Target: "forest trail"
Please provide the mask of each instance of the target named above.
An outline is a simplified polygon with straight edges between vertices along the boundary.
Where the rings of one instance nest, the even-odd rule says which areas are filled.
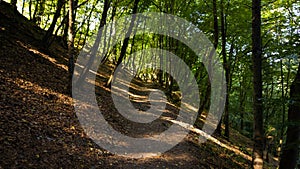
[[[0,117],[0,167],[5,168],[120,168],[195,168],[249,168],[251,163],[251,157],[252,141],[232,129],[231,138],[232,142],[228,142],[224,139],[211,137],[206,143],[198,144],[197,138],[202,131],[191,126],[189,135],[172,149],[161,155],[149,158],[132,159],[114,155],[101,148],[86,136],[77,118],[72,104],[72,100],[67,91],[67,52],[56,39],[49,50],[45,50],[39,42],[45,31],[35,26],[19,13],[15,13],[7,3],[0,2],[0,52]],[[101,85],[96,89],[102,98],[103,105],[111,105],[112,102],[109,89]],[[102,111],[111,119],[111,124],[117,127],[127,125],[124,121],[115,120],[113,116],[119,114],[104,107]],[[272,160],[271,164],[267,164],[269,168],[273,168],[276,162]],[[174,112],[177,108],[171,105],[169,109]]]

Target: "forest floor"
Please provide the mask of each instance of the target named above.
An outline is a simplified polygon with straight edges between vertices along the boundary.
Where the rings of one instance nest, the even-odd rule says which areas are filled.
[[[8,4],[0,1],[0,100],[0,168],[126,168],[172,168],[250,168],[251,158],[252,140],[231,129],[230,142],[221,137],[211,137],[207,142],[199,144],[197,140],[199,133],[196,128],[192,128],[186,137],[172,149],[162,154],[151,157],[134,159],[115,155],[101,148],[88,137],[81,126],[74,110],[73,103],[68,91],[67,52],[57,40],[53,41],[52,46],[46,50],[41,46],[40,40],[45,32],[18,13],[12,11]],[[111,109],[112,103],[110,90],[101,83],[95,90],[99,95],[99,101],[103,105],[100,109],[114,127],[130,125],[121,120],[114,119],[117,114],[117,110]],[[266,163],[266,168],[276,168],[277,162],[271,157],[270,163]],[[170,112],[176,112],[177,108],[170,104],[169,108]],[[103,78],[107,77],[107,72],[103,71]],[[137,129],[134,125],[130,128]],[[121,131],[125,127],[119,127]]]

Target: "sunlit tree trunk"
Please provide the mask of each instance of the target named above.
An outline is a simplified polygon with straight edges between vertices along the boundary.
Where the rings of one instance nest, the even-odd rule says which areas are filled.
[[[288,125],[286,143],[285,143],[281,157],[280,164],[280,169],[295,169],[297,164],[297,160],[299,159],[300,135],[300,65],[299,63],[298,71],[294,81],[291,86],[290,91],[290,101],[288,113]]]
[[[68,64],[69,80],[69,88],[70,92],[72,89],[72,85],[71,87],[72,81],[72,77],[74,69],[74,35],[74,16],[74,0],[69,0],[69,9],[68,24],[69,22],[68,31],[68,50],[69,60]]]
[[[76,33],[75,29],[75,25],[76,11],[75,6],[77,6],[78,1],[76,0],[75,1],[73,0],[73,6],[72,8],[73,12],[72,16],[73,20],[72,19],[72,24],[69,23],[70,19],[70,12],[71,8],[69,8],[69,9],[66,16],[67,16],[68,19],[63,18],[63,20],[61,24],[61,25],[64,24],[65,26],[63,32],[63,39],[64,43],[68,44],[69,38],[68,40],[69,34],[69,29],[70,31],[69,26],[72,25],[73,25],[73,32],[74,36]]]
[[[254,124],[254,140],[253,155],[252,164],[254,169],[263,169],[263,142],[264,138],[263,125],[263,113],[262,90],[262,63],[261,30],[261,0],[252,0],[252,60],[253,82],[254,91],[253,96],[253,102]]]

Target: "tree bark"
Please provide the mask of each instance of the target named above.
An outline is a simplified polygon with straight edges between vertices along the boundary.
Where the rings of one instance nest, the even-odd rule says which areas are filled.
[[[288,113],[288,122],[287,135],[286,142],[284,146],[283,151],[281,155],[280,165],[279,169],[295,169],[297,165],[297,161],[299,158],[300,136],[300,64],[299,62],[298,71],[294,81],[291,86],[290,91],[290,101]]]
[[[69,22],[68,31],[68,50],[69,60],[68,64],[69,80],[69,89],[71,94],[72,92],[72,79],[74,68],[74,34],[74,15],[74,0],[69,0],[69,15],[68,24]]]
[[[253,102],[254,124],[254,140],[253,155],[252,164],[254,169],[263,169],[263,142],[264,138],[263,125],[263,113],[262,90],[262,53],[261,30],[261,0],[252,0],[252,61],[253,81],[253,85],[254,89],[253,96]]]

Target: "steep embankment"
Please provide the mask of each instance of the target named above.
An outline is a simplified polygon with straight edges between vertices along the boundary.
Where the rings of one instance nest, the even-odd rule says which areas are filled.
[[[0,107],[0,167],[7,168],[56,168],[60,167],[65,168],[246,168],[250,165],[249,155],[242,153],[237,146],[234,146],[225,141],[216,143],[212,141],[199,145],[194,141],[197,135],[194,131],[179,144],[171,150],[162,155],[153,158],[139,159],[130,159],[113,155],[105,151],[99,147],[88,138],[83,131],[76,117],[72,104],[72,100],[67,93],[67,67],[66,50],[55,41],[49,50],[45,50],[40,44],[40,40],[45,32],[20,14],[15,12],[11,9],[10,5],[4,2],[0,2]],[[107,98],[102,101],[111,102],[109,91],[99,88],[102,96]],[[244,141],[248,142],[247,147],[252,145],[248,138],[244,138],[236,144],[242,145]],[[236,138],[243,138],[237,133],[231,137]],[[106,106],[111,103],[105,103]]]
[[[49,53],[45,53],[40,45],[39,39],[43,36],[44,31],[34,25],[21,15],[12,11],[8,4],[1,2],[0,7],[0,74],[0,144],[0,165],[4,168],[14,168],[18,167],[31,168],[55,168],[59,166],[65,166],[73,168],[85,165],[97,164],[99,161],[97,154],[102,154],[91,141],[85,138],[74,113],[71,104],[71,98],[66,95],[66,79],[67,75],[66,66],[67,61],[64,57],[64,49],[58,46],[51,48]]]

